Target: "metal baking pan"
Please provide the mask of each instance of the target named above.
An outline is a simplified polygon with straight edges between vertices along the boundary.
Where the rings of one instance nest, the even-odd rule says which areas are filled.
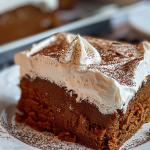
[[[108,8],[108,7],[102,10],[101,11],[101,12],[88,18],[73,22],[66,25],[61,26],[44,32],[31,36],[25,38],[6,44],[0,46],[0,65],[4,64],[7,62],[13,62],[13,58],[15,53],[19,51],[24,50],[28,48],[34,43],[36,43],[46,38],[55,33],[60,32],[68,32],[76,34],[86,35],[95,36],[99,36],[103,37],[103,33],[104,34],[110,30],[110,21],[114,16],[118,16],[118,14],[126,15],[125,14],[125,13],[130,14],[128,13],[134,12],[134,10],[139,11],[140,10],[145,9],[145,6],[149,7],[150,6],[144,3],[147,3],[146,1],[144,1],[122,8],[112,7]],[[141,8],[139,9],[137,10],[137,8]]]

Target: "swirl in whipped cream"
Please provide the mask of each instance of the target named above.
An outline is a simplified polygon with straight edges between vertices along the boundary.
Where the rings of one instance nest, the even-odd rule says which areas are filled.
[[[78,68],[82,68],[82,69],[87,67],[90,64],[95,64],[101,62],[101,58],[97,50],[83,38],[79,35],[77,35],[77,36],[71,43],[68,49],[63,53],[59,59],[60,65],[63,67],[71,67],[73,65],[78,66]]]

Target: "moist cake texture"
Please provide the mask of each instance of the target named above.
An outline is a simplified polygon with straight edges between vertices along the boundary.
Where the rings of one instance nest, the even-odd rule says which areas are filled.
[[[82,37],[70,34],[62,33],[57,33],[41,43],[34,45],[29,49],[25,51],[17,53],[15,56],[15,62],[21,66],[20,70],[21,76],[20,88],[22,92],[20,100],[17,106],[20,112],[16,116],[16,121],[25,121],[27,124],[40,131],[48,131],[52,132],[60,138],[60,139],[81,144],[94,149],[119,149],[123,143],[131,137],[145,122],[149,122],[150,116],[150,110],[149,106],[150,96],[149,92],[150,88],[149,82],[150,82],[149,76],[150,66],[148,56],[150,52],[150,47],[149,43],[145,42],[135,45],[127,44],[114,41],[110,41],[88,37]]]

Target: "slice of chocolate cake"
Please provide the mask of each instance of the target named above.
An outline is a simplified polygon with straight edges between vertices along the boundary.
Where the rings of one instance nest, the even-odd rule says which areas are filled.
[[[145,42],[136,45],[126,44],[114,41],[110,41],[88,37],[82,37],[64,33],[58,33],[38,44],[34,45],[29,49],[25,51],[17,53],[15,56],[15,61],[20,67],[21,78],[20,87],[22,92],[21,97],[17,106],[20,112],[16,116],[16,121],[24,121],[33,128],[40,131],[48,131],[52,132],[62,140],[78,143],[94,149],[110,150],[119,149],[126,140],[127,140],[138,131],[144,123],[149,122],[150,118],[150,84],[150,80],[149,76],[150,72],[150,47],[149,43]]]

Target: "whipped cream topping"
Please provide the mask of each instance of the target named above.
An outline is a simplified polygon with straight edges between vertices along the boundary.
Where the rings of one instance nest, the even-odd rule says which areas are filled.
[[[147,41],[142,43],[142,48],[144,48],[144,52],[140,53],[142,54],[138,64],[135,68],[131,68],[134,75],[133,79],[135,84],[131,85],[121,84],[116,80],[105,74],[99,69],[86,68],[86,71],[80,71],[73,66],[77,66],[79,68],[80,65],[82,67],[90,65],[92,63],[98,63],[97,65],[101,64],[102,59],[99,54],[97,56],[97,51],[92,45],[88,43],[89,39],[87,38],[86,40],[79,36],[72,41],[67,36],[73,37],[73,35],[60,33],[61,34],[54,35],[56,42],[62,34],[65,38],[63,40],[68,42],[70,46],[60,57],[59,61],[47,56],[42,55],[38,54],[33,56],[29,55],[28,51],[17,53],[15,57],[15,62],[20,65],[23,70],[22,73],[22,78],[25,74],[29,74],[34,79],[38,76],[51,82],[56,84],[61,87],[65,86],[68,90],[72,90],[78,95],[77,102],[88,99],[88,102],[93,104],[97,106],[100,112],[104,114],[109,114],[113,113],[117,109],[123,110],[124,114],[126,111],[127,105],[141,86],[142,82],[146,80],[146,76],[150,74],[150,45]],[[43,48],[45,40],[42,43],[38,44],[30,50],[32,54],[35,52],[34,48],[37,48],[36,52],[42,48]],[[86,48],[89,48],[94,57],[90,57],[88,53]],[[47,43],[51,44],[51,40]],[[77,55],[73,55],[76,51]],[[47,45],[45,43],[45,48]],[[91,60],[88,58],[93,58]],[[71,48],[71,52],[69,51]],[[106,65],[109,67],[110,65]],[[32,70],[32,72],[28,71]],[[84,54],[84,56],[81,55]]]
[[[42,10],[41,11],[45,12],[46,11],[52,11],[58,8],[58,0],[0,0],[0,14],[4,13],[8,11],[10,11],[19,7],[21,7],[27,5],[32,5],[36,7],[38,7]]]
[[[134,77],[135,83],[136,81],[136,86],[134,86],[134,90],[137,91],[141,85],[141,83],[142,85],[141,80],[144,81],[144,80],[146,81],[147,76],[150,75],[150,43],[149,43],[145,41],[144,43],[143,41],[144,53],[143,60],[141,60],[138,66],[135,71]]]
[[[95,64],[100,62],[101,60],[101,59],[100,55],[96,49],[83,38],[79,35],[74,39],[76,40],[73,40],[68,49],[60,56],[59,61],[62,66],[67,67],[73,65],[73,64],[78,66],[82,66],[84,67],[89,65],[90,64]]]
[[[34,44],[32,47],[32,49],[26,52],[27,57],[29,57],[33,54],[39,51],[46,46],[47,46],[52,42],[56,41],[57,40],[56,36],[51,36],[50,38],[46,39],[46,40],[39,43],[37,44],[39,45]]]

